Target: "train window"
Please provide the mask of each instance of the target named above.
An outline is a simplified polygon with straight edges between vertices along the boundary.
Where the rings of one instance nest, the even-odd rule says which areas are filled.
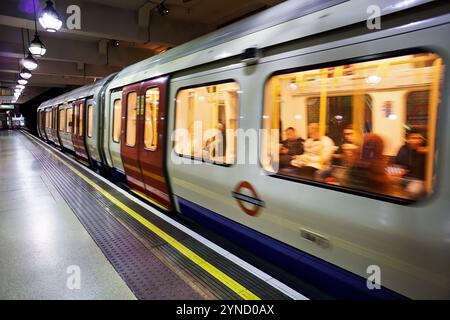
[[[430,195],[433,191],[435,176],[434,168],[436,151],[435,144],[435,134],[440,88],[444,70],[441,58],[434,53],[421,53],[316,69],[279,73],[271,77],[266,83],[261,158],[263,167],[272,174],[282,176],[301,181],[312,181],[316,184],[353,191],[401,200],[413,201]]]
[[[425,90],[420,90],[418,91],[412,91],[407,94],[406,101],[406,125],[407,127],[420,132],[426,139],[427,135],[427,129],[428,111],[429,91]]]
[[[78,124],[78,134],[81,138],[83,136],[84,120],[84,103],[82,103],[79,105],[79,109]]]
[[[48,128],[49,128],[50,121],[49,116],[49,112],[47,109],[45,112],[46,119],[45,117],[45,127]]]
[[[93,135],[93,105],[91,104],[89,104],[87,110],[88,108],[87,121],[87,134],[90,139]]]
[[[78,105],[74,105],[74,123],[73,128],[75,136],[76,135],[78,135],[78,121],[79,111],[79,107]]]
[[[65,123],[66,125],[65,118],[65,111],[64,109],[60,109],[59,112],[59,131],[65,131]]]
[[[71,107],[66,109],[66,132],[70,133],[72,132],[73,120],[73,108]]]
[[[183,89],[178,92],[176,100],[175,141],[174,146],[175,152],[179,155],[189,157],[219,164],[234,164],[236,157],[236,135],[238,112],[238,98],[239,84],[236,82],[225,82],[227,83],[214,84],[205,86]]]
[[[144,134],[144,147],[147,149],[156,150],[157,144],[157,123],[159,103],[159,88],[151,88],[147,90],[145,96],[145,111],[144,115],[145,119]]]
[[[127,106],[126,129],[126,145],[132,147],[135,145],[136,139],[136,135],[137,105],[137,93],[135,92],[130,92],[127,96]]]
[[[118,143],[120,139],[121,123],[121,116],[122,110],[121,106],[122,102],[121,99],[117,99],[114,101],[113,108],[113,142],[114,142]]]

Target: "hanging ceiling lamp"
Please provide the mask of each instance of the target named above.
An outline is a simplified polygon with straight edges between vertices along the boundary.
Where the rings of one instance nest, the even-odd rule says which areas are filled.
[[[40,39],[37,33],[36,33],[33,40],[30,44],[28,50],[34,55],[41,57],[46,53],[46,49],[44,45]]]
[[[18,82],[18,84],[25,85],[28,83],[28,80],[24,79],[21,77],[19,77]]]
[[[33,0],[34,12],[35,33],[35,35],[33,40],[29,45],[29,51],[34,55],[41,57],[46,53],[46,49],[39,37],[37,29],[37,24],[36,11],[35,0]]]
[[[62,24],[62,19],[58,12],[55,9],[52,1],[46,1],[46,7],[42,10],[40,14],[39,21],[42,27],[47,31],[51,32],[55,32],[59,30],[61,28]]]
[[[24,79],[30,79],[32,75],[30,71],[26,68],[22,68],[20,72],[20,77],[22,77]]]
[[[30,52],[29,51],[28,55],[22,62],[23,67],[27,69],[32,71],[33,70],[37,68],[37,62],[34,58]]]

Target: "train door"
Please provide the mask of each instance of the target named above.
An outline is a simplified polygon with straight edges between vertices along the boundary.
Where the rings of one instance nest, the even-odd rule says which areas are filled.
[[[56,145],[61,146],[60,138],[58,133],[59,123],[58,110],[59,110],[58,106],[54,106],[51,110],[52,110],[52,132],[53,140]]]
[[[140,145],[139,147],[140,142],[137,138],[139,135],[139,127],[138,122],[143,120],[139,117],[140,112],[141,100],[139,94],[140,84],[135,84],[126,87],[123,89],[122,100],[122,124],[121,147],[121,155],[128,184],[131,189],[141,194],[145,194],[145,186],[143,179],[142,172],[138,158]]]
[[[72,138],[73,143],[76,155],[79,160],[89,163],[88,155],[86,150],[87,150],[84,137],[85,127],[85,99],[81,99],[74,102],[73,107],[74,105],[74,124]]]
[[[45,126],[46,136],[49,141],[52,142],[53,140],[51,129],[52,121],[52,115],[51,108],[46,108],[45,111],[46,118],[45,122]]]
[[[41,109],[41,110],[39,114],[40,122],[39,127],[40,125],[41,137],[43,140],[47,140],[45,129],[45,124],[46,116],[45,109]]]
[[[167,77],[143,82],[140,89],[141,105],[139,127],[138,146],[139,146],[138,155],[138,159],[141,168],[145,186],[145,194],[149,200],[167,211],[170,207],[169,193],[165,174],[164,161],[165,146],[164,145],[164,126],[166,99]]]
[[[121,147],[122,154],[122,158],[128,182],[131,188],[140,195],[152,203],[161,208],[167,210],[170,208],[170,203],[167,184],[164,167],[164,151],[163,136],[164,128],[163,121],[165,117],[165,101],[167,78],[159,78],[124,88],[123,95],[122,126],[124,130]]]

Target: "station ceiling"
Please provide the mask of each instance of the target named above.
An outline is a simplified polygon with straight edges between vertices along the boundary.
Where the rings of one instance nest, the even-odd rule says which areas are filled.
[[[282,0],[157,0],[153,1],[143,0],[56,0],[54,5],[63,18],[63,26],[59,32],[51,33],[44,31],[38,22],[38,33],[47,50],[43,58],[37,58],[38,66],[18,102],[23,103],[53,87],[77,87],[94,81],[134,63],[166,50],[284,1]],[[24,57],[22,39],[24,37],[26,48],[34,36],[34,23],[33,0],[1,0],[0,13],[0,87],[11,87],[15,85],[18,77],[20,60]],[[78,5],[81,11],[81,30],[67,28],[66,21],[70,15],[66,11],[70,5]],[[162,2],[169,11],[169,15],[162,15],[156,7]],[[45,0],[35,0],[40,9],[44,7]]]

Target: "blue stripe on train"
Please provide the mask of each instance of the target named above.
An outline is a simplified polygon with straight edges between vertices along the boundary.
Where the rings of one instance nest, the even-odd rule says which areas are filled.
[[[215,232],[229,239],[233,239],[233,242],[268,261],[272,262],[287,272],[312,285],[316,288],[334,297],[342,299],[405,299],[405,297],[390,290],[385,288],[369,290],[366,285],[366,279],[309,254],[283,243],[263,234],[228,219],[210,210],[182,198],[178,197],[178,201],[180,208],[182,214]]]

